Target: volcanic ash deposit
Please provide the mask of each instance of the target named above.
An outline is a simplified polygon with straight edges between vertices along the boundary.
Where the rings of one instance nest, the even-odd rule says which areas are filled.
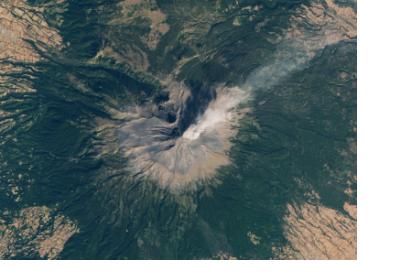
[[[126,111],[122,110],[113,111],[113,119],[118,120],[118,124],[104,124],[104,133],[110,131],[110,137],[116,138],[119,146],[115,148],[127,161],[127,169],[132,175],[143,176],[152,180],[164,187],[176,188],[192,184],[194,182],[208,179],[214,175],[218,168],[231,163],[227,154],[231,146],[230,139],[236,135],[239,119],[247,111],[239,106],[249,98],[246,91],[237,87],[230,87],[219,86],[210,90],[209,99],[203,99],[203,92],[199,98],[195,98],[189,89],[182,84],[171,82],[167,86],[169,93],[169,100],[157,105],[134,106]],[[204,109],[198,109],[192,114],[192,107]],[[197,103],[199,101],[206,104],[194,104],[193,99]],[[169,115],[175,116],[170,119]]]

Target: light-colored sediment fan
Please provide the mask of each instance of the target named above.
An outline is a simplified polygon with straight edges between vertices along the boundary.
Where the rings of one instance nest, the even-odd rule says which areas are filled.
[[[344,207],[346,214],[341,212],[321,205],[306,204],[300,206],[288,205],[289,212],[285,219],[285,235],[289,242],[289,246],[286,247],[283,253],[283,258],[292,259],[351,259],[353,260],[357,258],[357,221],[356,206],[345,203]]]
[[[44,8],[40,8],[27,4],[27,2],[22,0],[5,1],[3,0],[0,4],[0,47],[1,45],[0,59],[9,59],[14,61],[27,62],[35,62],[39,60],[40,56],[26,40],[30,40],[40,42],[47,46],[58,47],[61,43],[62,40],[57,31],[48,26],[48,25],[42,14],[45,10]],[[41,44],[37,46],[41,49]]]
[[[57,48],[61,46],[62,39],[56,30],[50,27],[47,23],[43,15],[45,9],[36,7],[28,4],[26,0],[0,0],[0,59],[3,63],[0,63],[0,88],[1,92],[32,92],[31,86],[26,80],[17,78],[12,75],[20,72],[24,68],[6,62],[35,63],[41,59],[40,54],[27,42],[30,41],[40,43],[36,46],[44,51],[44,46]]]
[[[161,106],[173,109],[177,116],[175,122],[170,123],[151,114],[149,108],[136,107],[127,112],[114,112],[114,118],[122,120],[120,125],[111,126],[110,134],[118,139],[119,149],[128,161],[128,170],[133,174],[140,174],[146,176],[164,186],[175,188],[187,185],[196,180],[202,180],[212,176],[219,167],[230,163],[227,153],[231,145],[230,140],[236,133],[239,119],[246,111],[237,107],[249,97],[245,91],[237,87],[230,88],[222,86],[216,87],[216,97],[208,105],[205,111],[180,136],[170,137],[171,132],[179,126],[183,106],[191,94],[190,90],[182,84],[174,82],[167,82],[170,93],[170,99]]]
[[[0,259],[20,258],[26,256],[31,256],[35,254],[44,259],[56,259],[64,248],[65,243],[75,234],[79,232],[77,225],[70,219],[58,213],[55,210],[42,206],[24,208],[16,213],[6,211],[0,214]]]

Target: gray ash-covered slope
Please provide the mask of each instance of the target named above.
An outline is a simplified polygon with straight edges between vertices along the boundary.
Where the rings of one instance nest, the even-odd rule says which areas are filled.
[[[352,0],[273,1],[115,0],[6,0],[0,4],[0,79],[0,258],[125,259],[355,259],[356,254],[356,2]]]

